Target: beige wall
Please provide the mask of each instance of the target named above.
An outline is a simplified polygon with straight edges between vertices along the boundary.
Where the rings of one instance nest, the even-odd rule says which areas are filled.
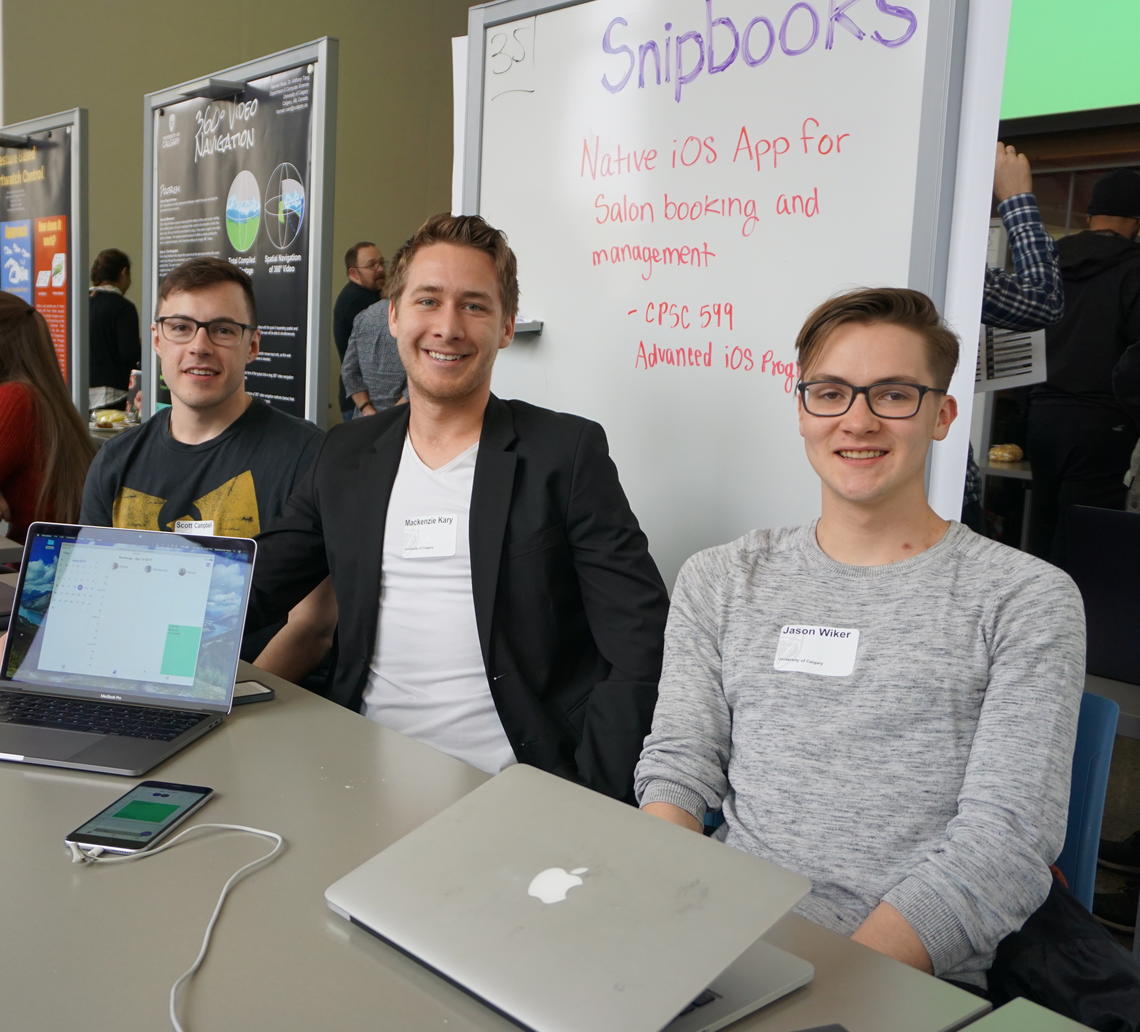
[[[36,0],[32,3],[0,2],[2,125],[80,106],[89,111],[89,254],[106,247],[121,247],[139,264],[142,256],[143,95],[327,35],[340,40],[332,272],[333,296],[343,283],[342,251],[359,238],[373,238],[388,255],[426,215],[449,207],[452,152],[450,37],[465,34],[468,0],[194,0],[188,4],[161,0]]]

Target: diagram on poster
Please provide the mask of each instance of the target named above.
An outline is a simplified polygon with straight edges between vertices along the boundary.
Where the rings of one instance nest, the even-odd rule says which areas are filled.
[[[0,273],[0,288],[21,297],[30,304],[31,300],[30,293],[32,257],[30,244],[31,226],[30,221],[25,220],[4,224],[3,242],[0,246],[0,260],[2,260],[2,273]]]
[[[272,243],[280,250],[290,247],[300,234],[305,212],[305,192],[300,173],[291,163],[283,162],[275,168],[269,180],[265,210],[267,216],[266,229]]]
[[[256,178],[251,171],[243,170],[235,178],[231,184],[226,204],[226,229],[229,240],[235,250],[244,253],[252,247],[256,239],[260,222],[261,206],[260,193]]]

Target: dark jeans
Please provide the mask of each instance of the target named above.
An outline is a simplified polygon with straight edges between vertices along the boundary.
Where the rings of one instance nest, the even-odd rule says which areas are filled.
[[[1032,475],[1032,502],[1028,536],[1028,550],[1033,554],[1054,562],[1060,561],[1062,550],[1057,527],[1061,516],[1071,504],[1114,509],[1124,509],[1126,490],[1123,481],[1137,437],[1136,427],[1117,411],[1105,408],[1031,404],[1028,419],[1027,443]]]

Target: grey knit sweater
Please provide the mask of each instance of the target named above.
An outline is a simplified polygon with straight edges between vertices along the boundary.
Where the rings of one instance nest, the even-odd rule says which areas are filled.
[[[817,545],[813,526],[753,533],[690,558],[680,573],[669,617],[659,701],[635,777],[639,802],[667,801],[702,819],[706,809],[724,808],[724,840],[812,878],[813,890],[798,909],[805,917],[841,933],[852,933],[882,899],[895,906],[918,933],[938,974],[982,984],[997,943],[1042,904],[1051,881],[1048,869],[1063,845],[1076,718],[1083,686],[1084,618],[1079,594],[1069,578],[1051,565],[981,537],[955,522],[938,544],[913,558],[879,567],[850,566],[830,559]]]

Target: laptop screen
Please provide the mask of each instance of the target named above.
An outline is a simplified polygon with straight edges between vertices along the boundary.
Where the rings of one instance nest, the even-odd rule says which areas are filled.
[[[3,674],[5,679],[42,690],[87,695],[116,701],[149,702],[180,707],[228,708],[239,654],[256,546],[244,539],[38,523],[29,531],[11,623]]]

